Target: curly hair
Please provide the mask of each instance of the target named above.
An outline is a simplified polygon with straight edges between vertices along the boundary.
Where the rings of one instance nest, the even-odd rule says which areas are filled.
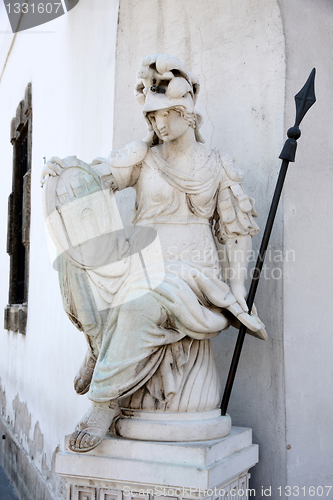
[[[167,108],[168,111],[173,110],[179,113],[180,115],[187,123],[191,128],[195,129],[196,125],[196,116],[194,112],[188,112],[185,106],[179,105],[173,107]],[[150,116],[150,115],[154,113],[154,111],[147,113],[147,117],[151,125]]]
[[[195,129],[196,125],[196,117],[194,112],[188,112],[185,106],[179,105],[168,109],[173,110],[174,110],[180,114],[182,118],[186,121],[191,128]]]

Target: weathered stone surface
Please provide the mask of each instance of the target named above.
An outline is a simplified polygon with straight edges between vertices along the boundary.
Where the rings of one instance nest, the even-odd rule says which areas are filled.
[[[26,417],[30,415],[27,411],[26,407],[16,399],[16,414],[22,413],[22,418],[16,418],[16,430],[15,435],[11,426],[0,417],[0,435],[2,438],[0,441],[0,463],[14,487],[16,491],[18,498],[24,500],[67,500],[65,481],[54,473],[55,452],[52,465],[52,470],[48,469],[45,463],[45,455],[42,461],[43,472],[39,471],[33,462],[36,458],[36,452],[43,453],[43,449],[40,442],[42,435],[34,430],[34,439],[29,441],[29,452],[25,451],[20,440],[17,435],[25,435],[20,422],[26,427],[31,425]]]
[[[56,471],[70,483],[69,500],[76,500],[87,494],[87,498],[122,500],[128,498],[145,498],[155,500],[162,498],[191,498],[204,499],[210,497],[225,499],[230,498],[247,498],[247,493],[240,491],[248,488],[249,469],[258,462],[258,446],[252,444],[252,434],[250,429],[240,428],[233,428],[229,436],[223,439],[208,442],[171,444],[165,443],[144,443],[133,440],[116,439],[107,437],[100,446],[91,452],[78,458],[68,450],[69,436],[66,440],[67,450],[57,455],[56,464]],[[228,497],[233,489],[236,490]]]
[[[4,327],[6,330],[10,330],[14,332],[18,332],[24,334],[26,333],[27,319],[27,315],[28,309],[26,304],[18,304],[16,305],[9,305],[5,308],[4,313]]]

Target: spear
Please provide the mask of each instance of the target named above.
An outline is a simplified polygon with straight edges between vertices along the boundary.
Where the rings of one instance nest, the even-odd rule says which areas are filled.
[[[281,153],[279,157],[282,161],[281,167],[266,224],[252,280],[247,300],[247,305],[249,313],[252,309],[259,281],[262,268],[270,237],[281,194],[289,163],[295,161],[297,141],[301,135],[299,126],[306,113],[316,100],[314,88],[315,72],[314,68],[302,89],[295,95],[296,111],[296,117],[294,126],[289,129],[287,133],[288,138],[285,143]],[[246,332],[246,326],[241,325],[237,339],[222,400],[221,411],[222,415],[226,414],[227,409],[244,341]]]

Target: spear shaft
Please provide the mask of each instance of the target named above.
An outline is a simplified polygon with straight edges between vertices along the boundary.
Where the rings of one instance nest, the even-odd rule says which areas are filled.
[[[295,161],[295,157],[297,145],[297,139],[300,137],[301,133],[298,127],[309,108],[313,105],[316,100],[314,90],[315,69],[313,69],[306,83],[299,93],[295,95],[296,109],[296,117],[294,126],[287,131],[288,138],[280,155],[282,162],[270,209],[267,220],[253,276],[247,299],[247,305],[249,313],[252,309],[267,249],[284,183],[289,163]],[[222,415],[226,414],[227,409],[235,377],[247,329],[243,323],[240,328],[223,396],[221,408]]]
[[[281,194],[288,167],[289,163],[289,160],[283,160],[274,194],[263,237],[252,279],[247,301],[248,310],[251,311],[259,282],[260,276],[272,229]],[[229,372],[223,397],[221,409],[222,415],[226,414],[227,409],[239,361],[247,329],[245,325],[241,325],[237,339],[235,348]]]

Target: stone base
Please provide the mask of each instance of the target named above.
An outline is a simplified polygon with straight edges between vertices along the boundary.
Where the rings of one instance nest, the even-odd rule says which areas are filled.
[[[147,441],[172,442],[187,442],[220,439],[228,435],[231,428],[231,419],[229,415],[221,416],[221,410],[217,409],[209,411],[189,413],[191,412],[179,412],[175,413],[163,412],[146,412],[139,410],[123,410],[123,417],[118,420],[116,424],[116,430],[118,435],[125,438]]]
[[[68,450],[69,435],[66,439],[66,451],[57,454],[55,471],[68,481],[68,500],[140,500],[212,499],[232,499],[245,500],[249,498],[248,489],[249,469],[258,462],[258,446],[252,444],[252,430],[243,428],[232,428],[230,434],[223,439],[188,443],[160,443],[108,437],[95,449],[87,453],[74,453]]]

